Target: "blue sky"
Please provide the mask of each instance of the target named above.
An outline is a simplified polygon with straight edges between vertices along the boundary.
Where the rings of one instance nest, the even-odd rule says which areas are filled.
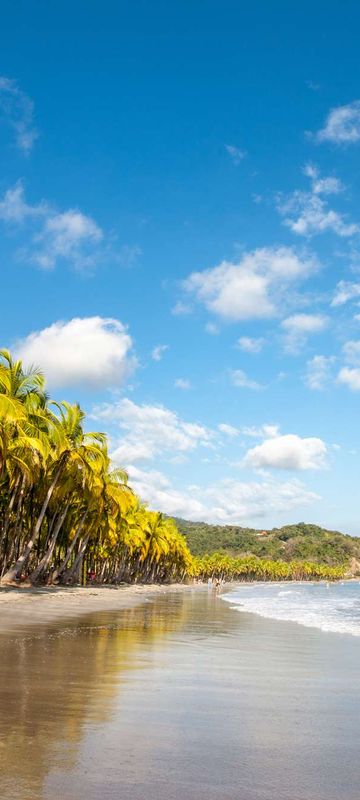
[[[302,519],[359,534],[358,491],[360,369],[360,223],[359,200],[360,94],[358,50],[360,13],[357,3],[304,3],[298,8],[284,2],[140,2],[18,3],[4,1],[0,37],[0,130],[1,342],[27,363],[36,361],[45,369],[52,395],[80,401],[90,416],[90,426],[109,432],[114,460],[128,468],[132,484],[153,507],[192,519],[268,527]]]

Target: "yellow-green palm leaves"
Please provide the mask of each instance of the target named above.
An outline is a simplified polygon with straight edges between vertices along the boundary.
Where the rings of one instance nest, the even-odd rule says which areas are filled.
[[[36,368],[24,369],[21,361],[13,360],[9,352],[4,350],[0,354],[0,562],[2,579],[7,582],[25,575],[35,580],[78,580],[87,570],[107,581],[168,579],[185,574],[190,555],[184,540],[171,521],[156,512],[148,511],[128,486],[126,471],[112,466],[105,434],[86,431],[84,413],[78,404],[49,401],[45,388],[45,376]]]

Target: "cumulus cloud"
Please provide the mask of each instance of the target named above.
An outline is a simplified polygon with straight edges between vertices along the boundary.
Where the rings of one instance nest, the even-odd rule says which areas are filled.
[[[294,434],[288,434],[269,438],[260,444],[248,450],[244,458],[244,465],[255,469],[266,468],[271,468],[287,470],[304,470],[325,468],[326,463],[327,446],[320,438],[302,438]]]
[[[309,335],[320,333],[325,330],[328,324],[328,318],[322,315],[318,315],[299,313],[291,316],[282,321],[281,326],[285,333],[284,342],[286,351],[293,353],[297,353],[301,347],[305,344]]]
[[[18,148],[26,155],[30,152],[36,139],[38,134],[34,125],[34,106],[32,101],[19,87],[16,81],[1,75],[0,80],[0,117],[8,124],[15,134],[15,141]]]
[[[357,299],[360,297],[360,283],[349,282],[342,280],[337,285],[334,296],[331,302],[331,306],[335,307],[340,306],[345,304],[349,301]]]
[[[306,277],[318,267],[314,256],[304,254],[300,256],[292,248],[280,247],[278,248],[261,248],[249,253],[245,253],[238,263],[224,261],[219,266],[191,274],[184,282],[184,289],[190,293],[210,311],[227,320],[232,321],[272,317],[276,314],[290,284]]]
[[[346,367],[342,367],[339,372],[337,379],[339,383],[343,384],[348,387],[352,391],[360,391],[360,368],[356,367],[354,368]]]
[[[333,176],[327,177],[321,177],[319,170],[314,164],[309,163],[304,166],[303,173],[311,179],[311,188],[314,195],[323,194],[328,195],[333,194],[337,194],[343,191],[344,187],[340,179]]]
[[[318,234],[330,231],[342,237],[350,237],[359,232],[360,228],[358,224],[347,222],[345,215],[330,208],[327,201],[321,195],[339,194],[344,188],[340,180],[334,177],[321,177],[317,168],[311,164],[307,164],[303,170],[311,182],[311,191],[301,191],[297,190],[285,197],[278,195],[277,209],[284,219],[284,224],[296,234],[309,237]]]
[[[312,390],[324,390],[332,378],[332,366],[336,360],[334,356],[315,355],[314,357],[307,361],[306,372],[304,379],[305,384]]]
[[[360,101],[356,100],[351,103],[331,109],[328,115],[323,128],[318,131],[316,137],[319,142],[329,142],[337,144],[349,144],[358,142],[360,138]]]
[[[360,366],[360,340],[349,340],[344,344],[342,349],[345,357],[346,361],[352,364]]]
[[[259,390],[264,388],[261,384],[254,380],[248,377],[244,371],[240,369],[230,371],[230,375],[231,381],[233,385],[240,388],[244,388],[254,390]]]
[[[21,224],[26,220],[36,218],[48,213],[48,206],[43,202],[34,206],[29,205],[25,199],[24,187],[22,181],[18,181],[15,185],[6,191],[0,203],[0,218],[3,222],[17,224]]]
[[[237,343],[237,347],[243,351],[248,353],[255,354],[261,352],[265,343],[265,339],[260,337],[256,338],[246,337],[248,336],[243,336],[238,339]]]
[[[358,224],[352,223],[347,223],[343,214],[328,208],[327,202],[318,196],[310,193],[299,191],[295,191],[286,201],[278,203],[278,209],[284,218],[284,224],[297,234],[310,237],[310,236],[328,231],[332,231],[341,237],[350,237],[358,233],[360,229]]]
[[[246,156],[247,154],[245,150],[241,149],[240,148],[233,145],[225,144],[225,148],[227,152],[230,156],[234,164],[237,166],[241,163]]]
[[[103,232],[92,218],[75,209],[69,209],[68,211],[48,217],[42,230],[34,238],[36,245],[31,259],[45,270],[54,268],[58,260],[64,260],[71,261],[75,266],[80,268],[92,266],[94,262],[93,245],[99,243],[103,237]]]
[[[152,359],[156,361],[160,361],[161,360],[164,353],[169,349],[169,345],[158,345],[153,348],[151,355]]]
[[[339,372],[337,378],[338,383],[346,385],[351,391],[360,391],[360,340],[349,340],[344,344],[342,348],[345,360],[352,366],[343,366]]]
[[[103,404],[92,411],[92,418],[99,420],[103,420],[120,429],[123,433],[112,454],[114,459],[117,463],[128,465],[136,461],[151,460],[160,456],[171,457],[175,454],[186,454],[196,449],[200,446],[210,447],[214,434],[204,426],[196,423],[190,423],[183,420],[174,412],[160,405],[138,405],[128,398],[124,398],[114,404]],[[117,434],[112,437],[116,440]]]
[[[222,524],[237,524],[263,518],[272,514],[288,514],[291,509],[302,508],[321,499],[317,494],[308,490],[298,480],[291,480],[281,483],[270,478],[262,481],[244,482],[233,479],[226,479],[207,486],[190,485],[181,490],[174,487],[168,478],[158,471],[145,471],[131,465],[129,469],[131,484],[140,496],[154,509],[161,508],[168,514],[183,517],[191,520]]]
[[[121,385],[135,367],[137,362],[132,354],[132,340],[124,325],[116,319],[109,319],[97,316],[85,318],[75,318],[67,322],[59,321],[39,331],[32,333],[14,345],[15,356],[23,360],[25,364],[38,364],[44,372],[51,387],[64,386],[90,386],[94,388],[104,388]]]
[[[37,205],[32,206],[26,202],[23,183],[20,181],[6,191],[0,202],[0,218],[4,223],[21,225],[30,220],[33,226],[29,244],[22,249],[22,257],[45,269],[53,269],[59,261],[68,261],[78,268],[86,268],[94,266],[99,256],[98,247],[103,238],[103,232],[94,220],[77,209],[70,209],[59,214],[44,201]]]

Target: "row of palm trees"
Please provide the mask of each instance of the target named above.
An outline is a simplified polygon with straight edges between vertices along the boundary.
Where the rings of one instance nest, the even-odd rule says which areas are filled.
[[[161,514],[147,510],[128,485],[125,470],[112,468],[104,433],[84,431],[84,414],[79,405],[51,402],[45,390],[45,376],[36,368],[25,369],[20,361],[13,360],[9,352],[3,349],[0,353],[0,578],[2,583],[10,583],[25,577],[34,583],[49,582],[71,583],[83,579],[88,572],[102,582],[183,580],[191,570],[191,556],[183,538],[172,521]]]
[[[193,558],[193,573],[196,578],[202,581],[206,581],[210,578],[228,581],[279,581],[296,580],[307,581],[321,580],[332,581],[339,580],[344,577],[347,569],[346,565],[333,567],[327,565],[305,561],[305,562],[294,561],[288,562],[264,560],[255,556],[237,557],[232,557],[220,552],[215,553],[201,557]]]

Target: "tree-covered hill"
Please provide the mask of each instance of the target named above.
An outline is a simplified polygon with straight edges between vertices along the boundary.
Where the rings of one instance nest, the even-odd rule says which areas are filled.
[[[206,553],[223,552],[233,556],[252,554],[262,558],[285,561],[298,560],[306,560],[333,565],[348,563],[351,558],[360,559],[360,538],[352,537],[336,531],[330,531],[316,525],[302,522],[266,531],[234,526],[217,526],[199,522],[191,522],[177,518],[176,523],[179,530],[184,534],[192,554],[201,556]]]

